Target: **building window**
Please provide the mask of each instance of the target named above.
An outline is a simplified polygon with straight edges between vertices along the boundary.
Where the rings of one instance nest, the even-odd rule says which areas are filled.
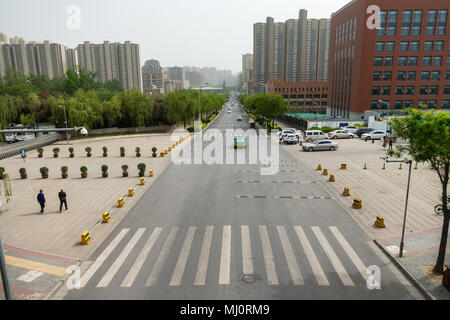
[[[443,100],[441,103],[441,108],[444,109],[449,109],[450,105],[450,100]]]
[[[437,11],[435,10],[429,10],[428,13],[428,18],[426,32],[427,36],[433,36],[434,34],[435,25],[436,21],[436,17]]]
[[[374,72],[373,75],[373,81],[381,81],[382,77],[382,73],[380,72]]]
[[[370,108],[373,110],[374,109],[378,109],[378,104],[379,104],[378,100],[372,100],[370,104]]]
[[[401,31],[401,36],[409,36],[412,12],[411,10],[405,10],[404,12],[403,10],[403,15]]]
[[[419,51],[419,41],[412,41],[410,44],[410,51],[414,52],[415,51]]]
[[[422,20],[422,10],[415,10],[414,12],[412,30],[412,36],[420,36],[420,32]]]
[[[379,15],[380,21],[380,26],[381,27],[377,28],[376,35],[379,36],[385,36],[386,19],[387,13],[386,11],[380,11],[380,17]]]
[[[410,81],[415,81],[416,79],[416,71],[408,71],[408,75],[407,80]]]
[[[440,56],[434,56],[433,59],[433,66],[441,66],[442,62],[442,57]]]
[[[415,87],[413,86],[407,86],[406,89],[406,95],[414,95],[415,93]]]
[[[375,86],[373,87],[372,88],[372,95],[380,95],[381,91],[381,88],[379,86]]]
[[[387,30],[387,36],[395,36],[396,34],[396,27],[394,26],[392,27],[388,27]]]
[[[407,41],[401,41],[400,44],[400,51],[403,52],[407,52],[409,48],[409,42]]]
[[[374,62],[374,66],[382,66],[383,62],[383,57],[375,57]]]
[[[439,10],[438,23],[437,29],[436,32],[438,36],[442,36],[445,35],[447,22],[447,18],[448,10]]]
[[[432,95],[436,95],[438,94],[439,86],[430,86],[429,94]]]
[[[389,42],[386,42],[386,52],[393,52],[395,49],[395,42],[391,41],[387,41]]]
[[[425,41],[424,46],[424,51],[432,51],[433,49],[433,41]]]
[[[392,56],[388,56],[384,58],[384,66],[393,66],[393,58]]]
[[[436,108],[437,104],[437,101],[435,100],[432,100],[428,101],[428,107],[431,108]]]
[[[390,71],[385,71],[383,74],[383,81],[391,81],[392,79],[392,72]]]
[[[440,80],[440,71],[432,71],[431,74],[431,80],[436,81]]]
[[[450,86],[449,85],[445,85],[447,86],[444,86],[444,92],[442,92],[446,95],[450,95]]]
[[[389,86],[383,86],[382,91],[382,95],[385,96],[389,96],[390,94],[391,87]]]
[[[425,100],[419,100],[418,103],[419,106],[425,106],[426,108],[427,104],[427,101]]]
[[[445,81],[446,80],[450,80],[450,71],[446,71]]]
[[[407,64],[407,57],[405,56],[400,56],[398,61],[398,65],[401,66],[406,66]]]
[[[397,79],[398,81],[402,81],[406,80],[406,72],[402,71],[399,71],[397,74]]]
[[[413,106],[413,101],[411,100],[406,100],[405,103],[405,108],[412,108]]]
[[[424,56],[423,59],[423,66],[430,66],[431,64],[431,56]]]
[[[397,86],[395,91],[395,95],[404,95],[405,91],[405,90],[404,86]]]
[[[417,56],[413,56],[409,57],[408,65],[411,66],[417,66],[417,62],[418,58]]]
[[[398,14],[397,11],[390,11],[389,14],[388,26],[387,31],[387,35],[390,36],[395,36],[396,34],[397,15]]]
[[[447,66],[450,66],[450,56],[448,56],[447,59]]]
[[[421,74],[421,80],[424,81],[429,80],[430,78],[430,72],[428,71],[422,71]]]
[[[403,107],[403,101],[401,100],[395,100],[394,104],[394,108],[397,109],[402,109]]]
[[[419,93],[421,95],[427,95],[428,93],[428,86],[420,86]]]
[[[434,50],[437,51],[442,51],[444,48],[444,41],[436,41],[435,44]]]
[[[383,52],[384,50],[384,42],[376,42],[376,52]]]

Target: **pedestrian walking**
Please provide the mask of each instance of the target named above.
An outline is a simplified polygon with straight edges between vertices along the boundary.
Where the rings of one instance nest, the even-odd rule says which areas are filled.
[[[58,194],[58,195],[60,202],[60,206],[59,213],[63,212],[62,211],[63,203],[66,211],[68,209],[67,206],[67,196],[63,189],[61,189],[61,190]]]
[[[392,151],[393,147],[393,138],[390,138],[389,141],[389,149],[391,149]]]
[[[385,148],[387,145],[387,138],[385,135],[383,138],[383,147]]]
[[[40,192],[37,196],[37,200],[40,205],[41,208],[40,213],[41,214],[43,214],[44,213],[45,203],[46,202],[45,197],[43,193],[43,190],[40,190]]]

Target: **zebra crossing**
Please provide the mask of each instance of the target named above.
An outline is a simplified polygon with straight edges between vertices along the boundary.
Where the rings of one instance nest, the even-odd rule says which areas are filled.
[[[244,225],[238,226],[224,225],[200,227],[192,226],[187,228],[173,227],[168,228],[158,227],[153,229],[141,228],[134,230],[123,228],[96,259],[81,277],[80,286],[106,288],[120,282],[120,288],[129,288],[135,285],[144,285],[149,288],[158,285],[166,285],[170,287],[189,286],[203,286],[207,284],[227,285],[245,275],[253,275],[258,269],[261,282],[274,286],[282,284],[288,284],[296,286],[305,286],[305,279],[314,280],[317,286],[342,285],[348,287],[354,286],[367,280],[367,267],[337,227],[262,225],[254,226]],[[239,254],[239,274],[233,274],[235,258]],[[163,273],[170,275],[168,283],[160,284]],[[138,275],[145,276],[146,282],[136,281]],[[211,255],[214,247],[219,249],[216,255]],[[177,255],[175,260],[169,259],[169,255]],[[195,263],[188,263],[188,259],[195,259]],[[187,272],[189,266],[196,269]],[[214,274],[215,281],[210,281]],[[257,265],[256,260],[262,262]]]

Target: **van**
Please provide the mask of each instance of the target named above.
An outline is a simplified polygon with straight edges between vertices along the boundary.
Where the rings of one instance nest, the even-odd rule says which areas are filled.
[[[319,130],[306,130],[304,134],[304,140],[306,141],[310,141],[323,140],[328,138],[328,137],[323,131]]]

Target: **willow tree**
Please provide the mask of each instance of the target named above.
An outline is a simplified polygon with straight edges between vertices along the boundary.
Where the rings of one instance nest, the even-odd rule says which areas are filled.
[[[442,189],[441,188],[443,211],[443,225],[438,256],[433,272],[442,275],[445,257],[448,235],[450,216],[447,200],[450,162],[450,115],[443,111],[432,112],[432,111],[424,113],[418,110],[411,109],[407,109],[405,117],[395,118],[391,123],[395,136],[410,141],[405,145],[398,145],[395,151],[389,151],[388,154],[399,157],[406,154],[416,162],[421,163],[429,163],[439,178]]]

